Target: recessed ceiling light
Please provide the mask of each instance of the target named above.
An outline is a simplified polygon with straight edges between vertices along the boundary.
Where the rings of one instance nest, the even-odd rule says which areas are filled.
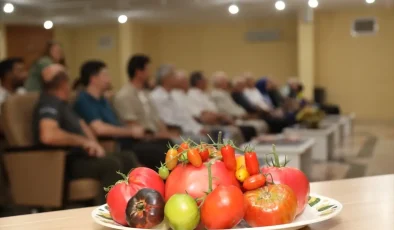
[[[118,22],[122,24],[127,22],[128,18],[126,15],[120,15],[118,18]]]
[[[315,8],[318,7],[319,3],[318,0],[309,0],[308,3],[308,4],[311,8]]]
[[[280,11],[284,10],[286,7],[286,5],[284,1],[279,0],[279,2],[278,0],[275,4],[275,8]]]
[[[375,2],[375,0],[366,0],[366,3],[371,4]]]
[[[237,5],[233,4],[229,6],[228,11],[232,14],[237,14],[239,11],[239,7]]]
[[[3,11],[6,13],[12,13],[14,11],[14,7],[13,4],[10,3],[6,3],[3,8]]]
[[[43,25],[45,29],[51,29],[53,26],[53,22],[49,20],[45,21]]]

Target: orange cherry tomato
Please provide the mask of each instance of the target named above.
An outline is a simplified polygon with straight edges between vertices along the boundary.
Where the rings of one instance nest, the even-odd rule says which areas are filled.
[[[179,154],[180,153],[184,151],[189,149],[189,145],[188,142],[185,142],[181,143],[181,144],[178,148],[177,150]]]
[[[166,167],[170,170],[174,169],[177,166],[178,162],[178,151],[176,149],[172,148],[167,151],[165,161]]]
[[[257,189],[264,186],[266,181],[266,177],[262,174],[258,174],[248,177],[243,183],[243,188],[248,191]]]
[[[193,148],[188,150],[187,155],[188,160],[193,166],[197,167],[201,167],[202,163],[202,161],[201,157],[197,148]]]

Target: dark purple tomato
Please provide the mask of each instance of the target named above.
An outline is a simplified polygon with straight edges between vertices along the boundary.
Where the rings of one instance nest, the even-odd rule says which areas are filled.
[[[138,191],[135,196],[130,199],[127,205],[126,212],[126,220],[129,226],[133,228],[140,228],[149,229],[158,225],[163,221],[164,217],[164,209],[165,203],[163,198],[161,194],[155,190],[151,189],[145,188]]]

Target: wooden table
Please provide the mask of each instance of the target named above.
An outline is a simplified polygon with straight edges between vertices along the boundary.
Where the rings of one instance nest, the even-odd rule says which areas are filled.
[[[336,199],[344,205],[343,210],[338,216],[330,220],[303,228],[303,230],[386,230],[393,229],[394,223],[394,174],[381,176],[324,182],[311,183],[311,192]],[[0,229],[3,230],[109,230],[108,228],[102,227],[93,222],[90,215],[93,208],[71,210],[4,218],[0,218]]]

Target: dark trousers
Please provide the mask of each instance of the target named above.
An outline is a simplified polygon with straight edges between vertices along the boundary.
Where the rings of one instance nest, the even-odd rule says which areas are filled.
[[[168,149],[169,143],[172,147],[175,144],[169,139],[162,139],[146,140],[124,139],[119,139],[120,146],[122,151],[126,150],[130,150],[135,153],[140,163],[146,167],[156,170],[161,164],[165,162],[165,155]]]
[[[255,128],[251,126],[239,126],[240,129],[243,135],[245,142],[248,142],[252,140],[252,138],[257,136],[257,132]]]
[[[100,195],[99,202],[101,203],[105,203],[105,194],[103,188],[113,185],[118,181],[124,179],[115,172],[119,171],[124,174],[128,174],[129,171],[134,168],[137,167],[137,163],[132,153],[121,153],[107,154],[107,156],[102,158],[91,157],[86,154],[82,152],[71,152],[70,156],[68,156],[67,163],[67,171],[66,175],[68,180],[87,178],[97,179],[101,184],[100,192],[103,193]]]
[[[291,118],[277,118],[267,115],[262,115],[262,117],[261,118],[268,124],[270,133],[274,133],[275,134],[280,133],[282,132],[284,128],[291,126],[295,124],[295,121]]]

